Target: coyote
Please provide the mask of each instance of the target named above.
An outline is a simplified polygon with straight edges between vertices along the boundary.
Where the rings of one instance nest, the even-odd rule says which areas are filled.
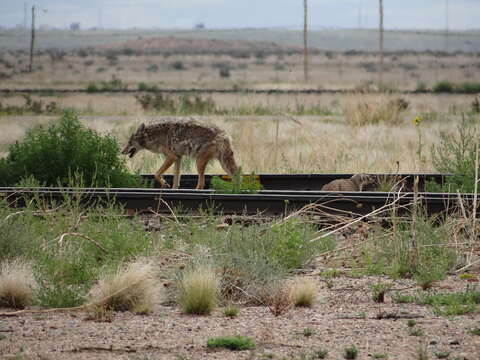
[[[186,120],[179,120],[171,119],[160,123],[147,126],[141,124],[137,130],[130,138],[122,153],[133,157],[140,149],[146,149],[156,153],[162,153],[165,157],[165,161],[154,176],[163,188],[169,186],[162,176],[175,162],[175,170],[173,188],[178,188],[180,181],[180,172],[181,160],[184,155],[190,156],[196,159],[196,164],[199,177],[196,189],[203,189],[205,184],[205,169],[209,161],[214,158],[218,159],[223,169],[231,176],[238,170],[229,138],[223,130],[213,125],[202,124],[192,119]]]
[[[351,178],[347,179],[337,179],[330,182],[322,187],[322,191],[362,191],[364,186],[368,185],[374,182],[374,179],[370,176],[366,174],[354,174]]]

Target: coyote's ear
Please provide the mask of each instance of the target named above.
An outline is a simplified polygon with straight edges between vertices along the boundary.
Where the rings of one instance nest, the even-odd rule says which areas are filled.
[[[145,129],[145,125],[146,124],[142,123],[137,130],[137,132],[140,132],[144,130]]]

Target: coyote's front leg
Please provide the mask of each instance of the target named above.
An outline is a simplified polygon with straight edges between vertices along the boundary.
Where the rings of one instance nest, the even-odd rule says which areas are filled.
[[[166,172],[177,159],[177,157],[173,154],[169,154],[160,168],[155,174],[155,178],[160,184],[162,188],[167,187],[169,187],[169,184],[164,180],[162,175]]]

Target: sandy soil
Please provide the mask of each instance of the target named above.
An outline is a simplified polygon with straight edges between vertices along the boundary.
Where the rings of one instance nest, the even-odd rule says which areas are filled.
[[[242,307],[238,317],[231,319],[224,316],[221,309],[217,309],[211,316],[189,316],[181,314],[177,308],[158,305],[152,315],[136,315],[129,313],[117,313],[110,322],[99,322],[88,320],[88,314],[83,312],[39,313],[0,318],[0,354],[1,358],[32,359],[246,359],[263,359],[270,358],[305,359],[314,358],[314,350],[327,349],[329,359],[341,359],[345,347],[355,345],[359,351],[358,359],[371,359],[376,354],[388,354],[389,359],[416,359],[419,347],[426,346],[430,358],[436,358],[435,353],[450,352],[450,359],[480,359],[480,337],[472,334],[468,331],[480,326],[480,313],[448,318],[435,316],[431,308],[412,304],[394,304],[388,296],[384,304],[375,304],[371,298],[370,284],[378,280],[370,277],[355,279],[344,276],[333,279],[333,288],[328,288],[316,270],[307,275],[317,279],[319,286],[318,301],[313,308],[296,308],[283,315],[276,317],[265,307]],[[209,337],[239,334],[251,337],[256,343],[256,350],[237,352],[227,350],[213,351],[207,349],[206,344]],[[468,282],[452,276],[436,287],[448,291],[464,289]],[[417,321],[415,328],[423,329],[424,336],[411,336],[406,321],[411,318]],[[394,289],[412,291],[413,283],[404,280],[395,282]],[[314,331],[311,336],[304,336],[303,331],[306,327]]]

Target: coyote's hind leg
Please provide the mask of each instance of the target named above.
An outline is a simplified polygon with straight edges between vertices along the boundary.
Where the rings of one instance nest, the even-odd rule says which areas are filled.
[[[203,189],[205,185],[205,170],[208,163],[214,156],[215,152],[215,146],[213,145],[208,147],[202,151],[197,155],[196,163],[198,174],[198,180],[196,189]]]

